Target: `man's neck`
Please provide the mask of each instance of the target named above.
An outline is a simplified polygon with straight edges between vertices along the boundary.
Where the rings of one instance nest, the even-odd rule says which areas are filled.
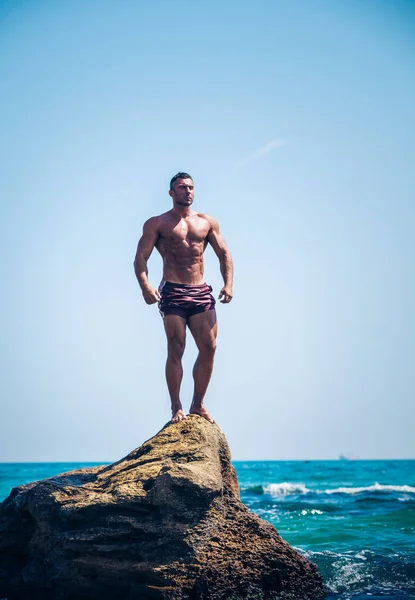
[[[194,211],[189,207],[191,206],[186,206],[174,205],[172,211],[176,214],[182,218],[185,218],[192,215]]]

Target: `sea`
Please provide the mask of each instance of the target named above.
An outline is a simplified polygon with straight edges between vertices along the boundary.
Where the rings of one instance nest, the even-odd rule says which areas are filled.
[[[324,578],[327,589],[326,600],[400,600],[415,599],[415,460],[334,460],[330,461],[234,461],[241,490],[241,500],[249,509],[274,525],[282,537],[317,565]],[[105,463],[2,463],[0,467],[0,501],[4,499],[15,486],[53,476],[69,470],[93,466]]]

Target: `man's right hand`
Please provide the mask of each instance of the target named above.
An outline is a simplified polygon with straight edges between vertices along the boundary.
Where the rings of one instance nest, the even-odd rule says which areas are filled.
[[[143,290],[143,296],[146,303],[150,305],[156,303],[160,300],[161,297],[157,289],[149,287],[148,289]]]

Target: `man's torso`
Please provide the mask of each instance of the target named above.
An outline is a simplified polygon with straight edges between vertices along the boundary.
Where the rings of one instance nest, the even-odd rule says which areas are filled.
[[[182,218],[178,215],[170,211],[158,216],[158,227],[159,237],[155,246],[163,258],[163,279],[172,282],[197,285],[204,282],[203,276],[204,272],[203,253],[207,244],[207,237],[211,229],[211,225],[206,215],[195,212],[188,216]]]

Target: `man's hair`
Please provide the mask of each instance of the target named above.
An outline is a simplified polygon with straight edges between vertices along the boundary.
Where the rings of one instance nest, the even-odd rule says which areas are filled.
[[[188,173],[182,172],[178,172],[177,174],[173,176],[170,182],[170,190],[172,190],[175,182],[178,179],[189,179],[193,180],[193,179]]]

